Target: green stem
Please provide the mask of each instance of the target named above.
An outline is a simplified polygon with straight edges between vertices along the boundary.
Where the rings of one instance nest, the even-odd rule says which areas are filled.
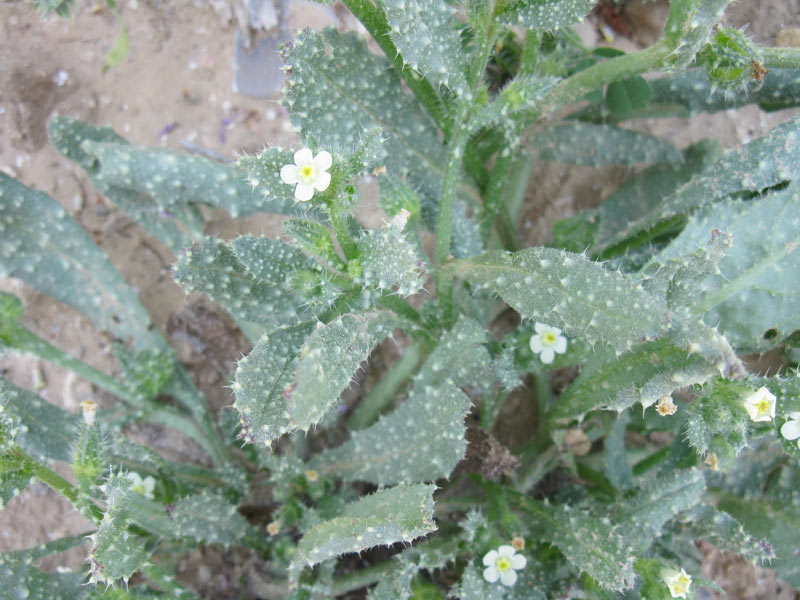
[[[523,76],[533,76],[536,70],[542,38],[542,33],[538,30],[529,30],[526,35],[525,41],[520,59],[519,71],[518,75]]]
[[[390,37],[390,27],[381,9],[368,0],[343,0],[344,4],[364,26],[392,64],[395,69],[437,125],[448,136],[450,129],[450,123],[439,96],[431,84],[423,77],[416,77],[412,69],[405,67],[403,59]]]
[[[32,458],[19,447],[14,447],[9,453],[11,457],[17,460],[22,467],[28,471],[34,476],[69,500],[72,504],[88,518],[97,523],[103,516],[102,511],[96,506],[90,503],[83,503],[79,501],[79,494],[74,486],[50,469],[44,465]]]
[[[385,294],[377,300],[377,303],[408,319],[418,325],[422,325],[422,320],[419,312],[404,300],[397,295]]]
[[[548,94],[541,104],[542,109],[533,115],[537,119],[579,99],[587,93],[609,83],[658,68],[671,51],[666,44],[659,42],[648,48],[598,63],[565,79]]]
[[[422,349],[419,343],[414,343],[405,350],[399,361],[392,366],[361,402],[347,421],[348,427],[352,430],[363,429],[375,421],[379,415],[393,400],[420,363],[423,357]]]
[[[761,56],[763,66],[767,68],[800,68],[800,48],[782,47],[766,47],[759,49]]]
[[[14,329],[7,342],[20,352],[28,353],[68,369],[94,384],[133,405],[141,405],[142,399],[134,394],[128,387],[118,380],[90,366],[82,361],[55,347],[26,328],[21,326]]]
[[[536,447],[540,452],[547,448],[550,443],[549,424],[547,417],[547,411],[552,401],[552,391],[549,378],[546,372],[538,371],[532,374],[535,395],[537,423],[536,426],[536,437],[535,441]]]
[[[367,586],[380,581],[384,579],[391,578],[394,572],[401,567],[400,563],[393,560],[389,560],[373,566],[358,570],[354,572],[335,579],[331,588],[332,596],[336,597]]]

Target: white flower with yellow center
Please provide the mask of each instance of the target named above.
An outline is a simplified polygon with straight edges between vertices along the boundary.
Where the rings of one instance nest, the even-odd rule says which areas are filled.
[[[502,545],[496,550],[491,550],[484,556],[483,561],[485,568],[483,572],[483,578],[488,582],[493,583],[499,580],[504,586],[512,586],[516,583],[518,576],[516,572],[526,566],[527,561],[524,556],[517,554],[513,546],[509,545]]]
[[[530,347],[533,352],[539,355],[540,360],[546,364],[552,363],[556,353],[560,354],[566,352],[567,346],[567,339],[562,335],[560,329],[536,322],[535,325],[535,333],[530,340]]]
[[[135,492],[141,494],[149,499],[153,499],[156,482],[152,476],[148,476],[143,479],[137,472],[129,472],[124,476],[131,482],[130,489]]]
[[[680,572],[671,569],[663,571],[662,576],[664,581],[668,587],[672,598],[687,598],[687,595],[691,586],[692,580],[691,576],[682,568]]]
[[[331,175],[326,171],[332,166],[332,155],[326,151],[321,151],[314,157],[312,151],[307,148],[303,148],[294,154],[295,164],[287,164],[282,167],[280,173],[281,180],[285,183],[292,185],[296,184],[295,193],[295,199],[302,202],[311,200],[316,190],[321,192],[327,189],[331,180]]]
[[[800,448],[800,411],[787,414],[787,420],[781,427],[780,432],[783,437],[788,440],[793,440],[797,439],[798,448]]]
[[[757,422],[771,421],[775,416],[776,402],[776,398],[767,388],[762,386],[755,392],[744,399],[743,404],[752,421]]]

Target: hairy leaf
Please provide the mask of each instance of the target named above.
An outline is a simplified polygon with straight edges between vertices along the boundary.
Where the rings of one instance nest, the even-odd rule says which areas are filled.
[[[244,517],[238,513],[236,506],[217,493],[206,491],[202,493],[193,495],[177,501],[170,513],[176,533],[182,537],[187,536],[205,544],[219,544],[225,546],[241,543],[246,536],[255,534],[251,529]]]
[[[666,339],[643,344],[617,358],[612,353],[600,354],[586,366],[578,377],[562,394],[549,413],[552,419],[569,419],[578,417],[599,408],[621,411],[639,402],[643,408],[649,407],[661,397],[687,386],[702,383],[717,374],[717,368],[697,354],[691,354]]]
[[[668,330],[663,304],[621,273],[609,271],[582,256],[550,248],[539,247],[526,249],[514,254],[493,251],[471,260],[459,260],[450,264],[457,276],[496,293],[524,317],[562,328],[569,335],[591,343],[606,341],[619,350],[624,350],[642,341],[655,338]]]
[[[627,457],[625,445],[625,437],[626,427],[630,419],[630,413],[623,411],[611,427],[604,443],[605,473],[610,482],[616,487],[623,490],[630,490],[633,486],[633,472]]]
[[[84,574],[77,572],[64,572],[44,573],[31,563],[31,559],[14,557],[0,552],[0,587],[3,591],[3,597],[9,600],[44,599],[75,600],[83,600],[89,596],[90,590],[87,586],[83,585],[85,578]]]
[[[140,304],[135,293],[128,286],[104,254],[59,203],[46,194],[27,187],[5,174],[0,172],[0,277],[18,277],[35,288],[80,311],[98,327],[122,339],[132,338],[137,348],[165,348],[166,343],[157,331],[150,331],[152,323],[148,314]]]
[[[503,23],[533,29],[555,30],[581,21],[592,10],[596,0],[509,0],[498,14],[498,19]]]
[[[48,402],[33,392],[19,388],[0,376],[0,442],[4,450],[10,440],[36,459],[50,459],[70,462],[73,434],[69,425],[75,422],[76,418],[63,409]]]
[[[344,315],[327,324],[318,323],[316,328],[306,340],[299,352],[293,381],[282,390],[287,412],[297,428],[306,431],[320,420],[351,382],[352,376],[378,343],[391,334],[401,323],[389,313],[376,312],[353,315]]]
[[[466,96],[469,92],[466,77],[468,63],[457,28],[459,23],[456,17],[456,10],[446,3],[435,0],[387,0],[383,6],[390,29],[389,35],[406,63],[437,85],[445,84],[459,96]]]
[[[310,255],[321,259],[331,267],[344,271],[346,267],[336,250],[330,231],[321,223],[307,219],[291,218],[283,221],[282,228],[283,233],[292,238],[297,247]]]
[[[680,513],[693,507],[701,500],[706,488],[702,470],[675,470],[667,475],[649,480],[637,490],[633,496],[619,501],[611,511],[611,520],[625,532],[626,540],[634,545],[637,552],[646,550],[660,535],[665,523]]]
[[[247,442],[258,442],[268,444],[282,435],[296,427],[287,409],[284,391],[293,381],[299,353],[301,348],[313,330],[312,323],[304,323],[290,327],[283,327],[263,335],[249,355],[239,360],[232,388],[236,397],[234,407],[240,412],[241,437]]]
[[[358,552],[377,545],[389,545],[400,541],[408,543],[437,529],[433,516],[433,493],[436,487],[431,484],[401,485],[391,488],[383,489],[347,505],[338,517],[321,523],[306,533],[300,541],[290,569],[295,579],[304,566],[310,566],[345,553]]]
[[[691,218],[683,232],[654,261],[685,260],[681,253],[700,246],[713,230],[724,230],[732,239],[732,245],[719,262],[719,272],[711,272],[685,294],[693,311],[707,322],[717,324],[739,351],[764,351],[800,327],[800,286],[796,280],[800,270],[800,183],[795,183],[784,190],[771,193],[762,198],[746,202],[729,200],[704,208]]]
[[[679,162],[682,156],[671,142],[634,131],[616,127],[612,125],[572,122],[555,126],[532,137],[530,143],[533,149],[538,151],[540,158],[579,165],[598,166],[613,164],[628,165],[645,162]]]
[[[378,230],[366,230],[357,241],[362,274],[359,280],[363,285],[396,292],[403,297],[414,294],[420,290],[424,284],[420,260],[417,251],[403,232],[403,226],[391,222]]]
[[[399,407],[389,414],[380,417],[377,423],[363,430],[353,432],[350,439],[342,445],[319,455],[312,463],[312,468],[320,472],[347,480],[367,481],[382,486],[404,482],[426,482],[449,476],[456,464],[463,458],[466,447],[464,419],[470,405],[469,397],[449,383],[438,387],[419,386],[415,388]]]
[[[668,64],[674,69],[679,70],[687,67],[694,60],[695,56],[709,40],[714,28],[722,18],[726,6],[734,0],[674,0],[670,5],[670,13],[665,27],[664,38],[672,49],[672,53],[667,57]]]

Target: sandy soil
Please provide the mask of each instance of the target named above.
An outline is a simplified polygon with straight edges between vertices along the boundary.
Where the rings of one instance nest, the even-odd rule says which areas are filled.
[[[205,302],[188,299],[171,278],[172,254],[99,196],[80,169],[59,155],[47,140],[46,121],[58,114],[110,126],[133,142],[181,150],[183,141],[232,160],[238,153],[259,151],[265,144],[294,145],[297,141],[277,100],[256,100],[232,92],[235,27],[230,18],[199,2],[123,0],[119,8],[130,32],[131,52],[122,63],[101,75],[104,56],[113,43],[119,27],[103,2],[79,4],[71,21],[53,17],[42,21],[30,4],[17,1],[0,3],[0,170],[52,195],[91,233],[138,293],[159,328],[174,339],[182,358],[195,373],[206,373],[198,383],[213,393],[216,406],[227,402],[221,386],[235,359],[247,346]],[[609,169],[602,179],[593,170],[546,165],[533,170],[531,190],[521,224],[527,243],[546,242],[553,221],[599,202],[627,175],[626,169]],[[82,316],[14,280],[0,280],[0,289],[16,293],[26,304],[25,324],[55,345],[104,370],[114,371],[107,341]],[[0,513],[0,550],[16,549],[89,529],[89,524],[43,484],[34,484]],[[682,148],[702,137],[716,137],[729,147],[757,136],[788,118],[786,113],[765,114],[751,108],[701,118],[690,127],[680,120],[640,124],[643,128],[671,139]],[[39,389],[43,397],[74,412],[85,398],[107,401],[89,384],[56,367],[28,358],[0,356],[0,372],[19,386]],[[729,24],[748,27],[758,42],[773,44],[782,31],[800,27],[800,0],[764,3],[759,0],[743,0],[729,9]],[[796,593],[784,586],[778,593],[773,572],[727,562],[709,550],[708,572],[733,591],[733,598],[790,598]],[[221,590],[234,579],[231,561],[210,551],[193,556],[181,566],[187,578],[204,590]],[[615,44],[626,49],[653,43],[666,15],[664,3],[632,4],[625,11],[634,31],[632,39],[619,38]],[[346,11],[298,0],[291,3],[291,30],[307,27],[358,28]],[[260,232],[275,235],[281,222],[273,218],[256,218],[243,222],[212,214],[207,233]],[[188,460],[197,455],[190,444],[159,445],[158,431],[138,432],[165,453]],[[85,557],[78,548],[45,564],[79,568]],[[593,20],[581,27],[581,34],[590,44],[599,37]],[[380,217],[372,210],[363,217],[373,223]],[[237,576],[245,567],[235,565]]]

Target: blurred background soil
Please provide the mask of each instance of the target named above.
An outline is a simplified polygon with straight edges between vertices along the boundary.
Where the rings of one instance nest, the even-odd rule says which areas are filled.
[[[102,74],[105,57],[120,28],[103,1],[77,3],[70,21],[52,15],[43,21],[30,3],[13,0],[0,3],[0,170],[56,198],[86,228],[137,292],[159,328],[174,342],[182,359],[217,407],[231,403],[225,385],[237,358],[248,349],[246,343],[206,299],[187,297],[171,278],[172,254],[98,194],[80,169],[59,155],[49,142],[45,123],[56,114],[113,127],[131,142],[205,154],[227,160],[273,145],[295,147],[298,141],[277,99],[253,99],[233,91],[237,5],[218,0],[121,0],[118,5],[130,36],[130,52],[123,62]],[[546,163],[534,168],[520,228],[527,245],[547,242],[553,221],[596,204],[630,174],[624,167],[597,170]],[[0,280],[0,290],[16,293],[26,303],[25,324],[53,344],[104,371],[114,371],[109,344],[80,314],[38,293],[17,280]],[[91,525],[42,483],[31,486],[0,512],[0,550],[11,550],[89,530]],[[682,148],[704,137],[714,137],[730,148],[758,136],[787,119],[789,112],[768,113],[749,107],[685,121],[677,118],[631,125],[667,138]],[[59,368],[30,358],[7,355],[0,358],[0,370],[5,377],[76,413],[81,400],[110,401],[90,385]],[[800,0],[740,0],[727,10],[726,24],[744,28],[759,44],[800,46]],[[704,575],[727,589],[729,599],[791,599],[799,596],[769,569],[755,568],[704,544]],[[270,596],[256,575],[257,567],[211,550],[193,552],[181,565],[182,577],[206,597],[225,598],[246,579],[253,595]],[[661,34],[668,4],[630,0],[619,13],[631,29],[628,35],[617,35],[611,44],[627,51],[650,45]],[[363,30],[343,7],[291,0],[289,20],[292,35],[304,27]],[[209,213],[207,233],[226,236],[248,232],[276,236],[282,219],[272,214],[236,222],[221,213]],[[190,442],[145,426],[129,433],[172,459],[195,460],[199,451]],[[601,43],[603,21],[595,14],[577,29],[587,45]],[[47,561],[43,567],[81,568],[86,552],[78,548]],[[376,227],[382,216],[372,205],[359,214],[365,224]],[[698,591],[698,598],[717,598],[717,593]],[[58,471],[69,478],[69,469],[60,464]]]

